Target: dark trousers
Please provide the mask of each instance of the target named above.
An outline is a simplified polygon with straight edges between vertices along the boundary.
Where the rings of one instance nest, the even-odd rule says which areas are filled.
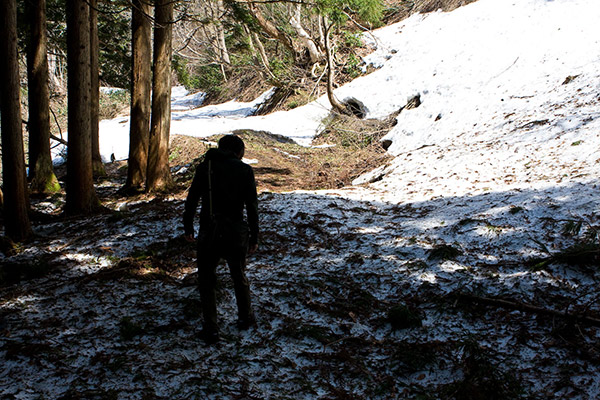
[[[249,284],[245,272],[248,243],[247,233],[243,235],[209,237],[201,232],[199,236],[197,261],[198,267],[198,283],[201,299],[203,315],[203,330],[217,332],[218,328],[215,288],[216,290],[217,278],[216,269],[221,258],[226,259],[230,272],[233,281],[238,311],[238,320],[250,320],[253,315],[251,307]]]

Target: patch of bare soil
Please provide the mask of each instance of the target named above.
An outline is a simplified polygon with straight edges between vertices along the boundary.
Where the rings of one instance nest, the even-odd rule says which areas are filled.
[[[398,22],[416,13],[425,13],[434,12],[440,10],[446,12],[451,11],[462,6],[475,2],[476,0],[423,0],[407,1],[385,0],[384,3],[386,6],[386,13],[383,20],[386,25]]]
[[[219,91],[212,93],[208,93],[206,98],[204,104],[217,104],[233,100],[244,102],[252,101],[273,86],[268,82],[264,73],[253,67],[248,66],[247,68],[239,68],[233,71],[228,71],[228,75],[227,81],[222,84]]]
[[[170,155],[169,159],[171,168],[175,168],[186,165],[190,165],[201,158],[210,146],[210,141],[205,139],[201,139],[193,137],[181,135],[172,135],[170,142]]]
[[[327,128],[315,139],[315,145],[326,145],[321,147],[308,147],[299,145],[288,138],[267,132],[246,130],[241,130],[233,133],[242,137],[246,145],[245,158],[250,161],[254,170],[259,192],[280,192],[301,189],[305,190],[338,188],[349,185],[358,176],[388,162],[391,158],[385,151],[379,141],[391,128],[395,119],[379,120],[362,120],[351,117],[337,115],[330,117]],[[180,189],[185,190],[191,182],[195,167],[209,147],[218,141],[221,135],[204,139],[175,135],[171,139],[170,162],[177,183]]]

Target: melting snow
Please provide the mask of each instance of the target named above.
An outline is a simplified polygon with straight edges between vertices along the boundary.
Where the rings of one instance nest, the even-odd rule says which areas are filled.
[[[336,90],[339,98],[355,97],[365,104],[370,118],[383,118],[401,109],[412,96],[420,95],[421,106],[400,112],[397,126],[386,136],[395,161],[358,179],[353,187],[319,192],[265,193],[261,195],[262,251],[249,259],[248,272],[260,326],[243,334],[234,329],[235,303],[225,269],[219,273],[226,290],[220,292],[219,314],[224,336],[219,348],[205,348],[196,337],[199,318],[183,316],[185,305],[197,298],[196,288],[185,279],[91,279],[95,273],[158,242],[166,248],[181,235],[182,200],[166,200],[165,211],[141,212],[143,204],[129,204],[120,221],[102,215],[90,226],[44,225],[45,234],[55,238],[46,249],[32,244],[21,255],[26,259],[43,253],[62,252],[66,258],[57,275],[1,289],[0,316],[0,395],[10,398],[102,397],[117,393],[119,398],[282,398],[320,398],[338,396],[365,398],[414,398],[462,380],[469,371],[464,366],[474,351],[498,369],[500,382],[510,372],[530,398],[600,398],[599,327],[581,324],[571,332],[561,319],[527,312],[459,305],[458,292],[505,298],[560,311],[599,313],[599,270],[554,264],[536,270],[524,262],[564,249],[582,239],[561,233],[567,220],[582,221],[597,229],[600,132],[600,49],[597,23],[600,19],[600,4],[595,0],[482,0],[451,12],[419,15],[364,36],[378,49],[364,60],[379,69]],[[259,117],[250,115],[269,93],[253,102],[201,107],[203,96],[174,88],[172,133],[205,136],[242,129],[270,131],[309,145],[330,110],[325,98],[292,110]],[[119,118],[101,123],[102,157],[127,158],[129,119]],[[407,303],[422,315],[420,327],[392,330],[387,317],[392,306]],[[452,260],[433,258],[433,251],[445,245],[458,253]],[[98,229],[97,241],[70,236],[80,229]],[[191,260],[180,254],[171,256],[186,266]],[[126,328],[142,330],[128,340]]]

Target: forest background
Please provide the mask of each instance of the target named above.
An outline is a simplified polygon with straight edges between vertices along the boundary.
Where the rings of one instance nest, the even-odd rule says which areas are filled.
[[[100,206],[93,188],[93,180],[107,175],[99,153],[98,122],[129,110],[131,116],[130,151],[124,193],[137,194],[143,191],[168,191],[173,184],[168,165],[169,151],[170,91],[173,84],[205,93],[205,104],[254,98],[272,86],[276,91],[256,113],[261,114],[306,104],[326,92],[335,112],[341,115],[360,114],[360,105],[341,103],[333,94],[334,88],[364,73],[360,57],[368,52],[359,35],[369,29],[400,20],[413,13],[452,9],[471,1],[448,0],[400,1],[383,3],[378,0],[330,0],[311,2],[188,1],[147,3],[143,1],[104,1],[25,0],[6,2],[4,27],[9,46],[3,54],[5,82],[3,108],[3,148],[10,149],[3,158],[3,195],[0,199],[6,209],[6,235],[17,241],[31,236],[28,218],[28,184],[32,194],[50,194],[66,190],[66,214],[91,213]],[[53,168],[50,145],[67,144],[66,131],[69,131],[67,169],[60,177],[64,184],[59,184]],[[100,91],[101,86],[127,89],[111,91]]]

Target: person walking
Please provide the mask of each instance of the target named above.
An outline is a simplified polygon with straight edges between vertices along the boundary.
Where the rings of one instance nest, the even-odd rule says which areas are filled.
[[[258,245],[258,202],[254,172],[250,166],[241,161],[244,155],[245,145],[240,137],[233,135],[226,135],[219,140],[217,148],[209,149],[205,155],[204,159],[198,166],[186,200],[183,221],[186,241],[195,242],[193,225],[197,207],[201,198],[200,224],[197,240],[198,283],[202,305],[203,319],[202,339],[209,345],[219,341],[215,287],[217,283],[216,268],[221,258],[226,260],[233,280],[238,312],[237,327],[242,331],[257,324],[252,310],[249,285],[245,272],[247,254],[256,252]],[[247,212],[244,219],[244,207]]]

